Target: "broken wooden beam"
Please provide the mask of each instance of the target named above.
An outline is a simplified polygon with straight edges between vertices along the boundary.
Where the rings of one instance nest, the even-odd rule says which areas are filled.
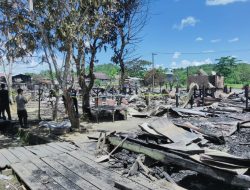
[[[182,157],[182,156],[171,153],[165,152],[148,147],[146,143],[141,142],[140,144],[128,140],[123,143],[121,147],[128,150],[151,157],[152,159],[157,160],[165,164],[173,164],[187,169],[192,170],[211,177],[218,180],[225,182],[225,183],[241,187],[250,187],[250,177],[245,175],[237,174],[232,173],[221,169],[213,168],[202,163],[197,162],[187,157]],[[121,138],[117,137],[109,137],[109,142],[113,145],[118,145],[122,140]]]

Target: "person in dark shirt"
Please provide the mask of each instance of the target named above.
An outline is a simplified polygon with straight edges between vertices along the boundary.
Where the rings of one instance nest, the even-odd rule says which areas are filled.
[[[5,84],[1,84],[0,97],[0,117],[4,119],[5,120],[6,120],[5,113],[6,110],[8,116],[8,120],[11,120],[11,115],[10,108],[9,104],[11,104],[9,97],[9,93],[8,90],[5,89]]]

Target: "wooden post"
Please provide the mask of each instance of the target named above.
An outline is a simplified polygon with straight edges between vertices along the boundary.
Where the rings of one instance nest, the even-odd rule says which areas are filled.
[[[189,68],[188,65],[186,69],[187,77],[187,89],[186,89],[188,93],[189,89],[188,81],[189,75]]]
[[[179,89],[177,84],[176,91],[176,107],[180,106],[179,105],[179,98],[178,100],[179,96]]]
[[[193,108],[194,100],[194,95],[192,95],[190,101],[191,108]]]
[[[203,86],[202,89],[202,106],[204,106],[205,102],[205,86]]]
[[[150,102],[149,97],[149,93],[147,91],[145,94],[145,102],[148,107],[149,105],[149,100]]]
[[[41,99],[42,91],[41,86],[39,83],[38,96],[38,120],[41,120],[40,109],[41,111]]]
[[[112,99],[114,99],[114,86],[112,86]]]
[[[224,88],[223,92],[224,90],[224,93],[228,93],[227,85],[225,85]]]
[[[245,90],[246,104],[246,111],[248,108],[248,104],[249,90],[249,85],[247,85],[245,86]]]

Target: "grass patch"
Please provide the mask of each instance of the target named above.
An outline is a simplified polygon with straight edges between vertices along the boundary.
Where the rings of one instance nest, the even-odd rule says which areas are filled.
[[[230,87],[237,89],[243,89],[241,88],[245,85],[241,84],[224,84],[227,85],[228,89]]]

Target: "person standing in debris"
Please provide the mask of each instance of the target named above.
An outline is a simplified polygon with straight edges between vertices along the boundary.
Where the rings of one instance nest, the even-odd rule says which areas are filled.
[[[5,89],[5,84],[1,84],[0,97],[0,117],[4,119],[5,120],[6,120],[5,113],[6,110],[8,116],[8,120],[11,120],[11,116],[9,103],[10,105],[11,103],[11,102],[9,98],[9,91]]]
[[[27,111],[25,105],[26,105],[28,101],[23,95],[23,90],[19,88],[17,91],[18,95],[16,97],[17,108],[17,112],[19,120],[19,122],[21,126],[21,128],[26,128],[28,127],[27,122],[27,118],[28,116]]]

